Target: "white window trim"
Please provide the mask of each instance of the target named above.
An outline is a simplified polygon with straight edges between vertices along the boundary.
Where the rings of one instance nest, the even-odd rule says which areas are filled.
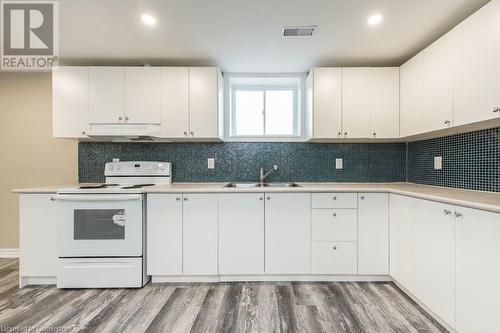
[[[306,132],[306,108],[305,83],[306,73],[274,74],[256,74],[234,73],[224,73],[225,104],[224,111],[224,136],[223,140],[227,142],[303,142],[307,141]],[[300,80],[299,89],[294,85],[270,85],[262,84],[259,88],[270,90],[273,89],[293,88],[294,94],[294,129],[298,135],[286,136],[277,136],[273,135],[259,136],[237,136],[230,132],[234,127],[235,120],[232,116],[234,105],[234,91],[231,91],[231,78],[238,78],[236,77],[255,78],[261,77],[264,78],[285,77],[297,78]],[[243,84],[235,86],[243,88],[247,87],[252,91],[256,86]]]

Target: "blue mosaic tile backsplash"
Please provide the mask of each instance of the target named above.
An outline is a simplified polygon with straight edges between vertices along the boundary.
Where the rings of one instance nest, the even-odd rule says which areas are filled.
[[[485,130],[408,143],[407,168],[407,178],[409,182],[466,189],[500,192],[500,128]],[[434,170],[434,156],[443,156],[443,168],[439,170]]]
[[[274,164],[279,164],[280,170],[269,176],[268,181],[337,182],[404,182],[406,178],[406,143],[373,143],[369,144],[353,143],[330,143],[326,144],[310,143],[89,143],[79,143],[79,182],[104,182],[104,163],[116,158],[125,161],[137,160],[154,161],[168,161],[173,163],[173,182],[218,182],[241,181],[259,181],[259,167],[264,166],[267,170]],[[216,158],[214,170],[207,169],[207,158]],[[343,158],[343,169],[335,170],[335,158]]]

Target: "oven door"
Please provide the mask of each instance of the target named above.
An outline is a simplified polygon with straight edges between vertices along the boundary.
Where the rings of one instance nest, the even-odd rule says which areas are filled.
[[[58,257],[130,257],[142,255],[143,220],[142,195],[138,194],[66,194],[68,195],[56,195],[58,216]]]

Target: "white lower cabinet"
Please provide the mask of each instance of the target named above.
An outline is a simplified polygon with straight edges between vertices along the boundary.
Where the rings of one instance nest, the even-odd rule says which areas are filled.
[[[218,275],[218,214],[217,210],[218,194],[183,194],[183,275]]]
[[[54,194],[20,194],[20,276],[22,280],[25,277],[56,277],[57,273],[57,219],[56,202],[51,199]]]
[[[219,274],[264,274],[264,193],[238,193],[236,194],[219,194]]]
[[[312,274],[329,274],[352,275],[357,274],[357,242],[312,242]]]
[[[498,332],[498,309],[500,309],[500,289],[499,285],[500,277],[500,214],[460,207],[456,207],[456,211],[459,215],[456,222],[456,328],[459,333]]]
[[[390,238],[390,273],[391,277],[413,294],[414,279],[413,252],[413,198],[399,195],[390,194],[389,202]]]
[[[311,272],[310,241],[310,193],[270,193],[266,194],[265,211],[265,268],[266,274],[307,274]]]
[[[312,241],[357,241],[357,209],[313,209],[311,212],[311,225]]]
[[[455,229],[454,206],[425,200],[414,199],[414,293],[421,301],[450,325],[454,327],[455,319]]]
[[[388,193],[360,193],[358,204],[358,274],[385,275],[389,273],[389,205]]]
[[[165,275],[182,275],[182,253],[183,203],[181,194],[148,194],[147,200],[147,274],[160,276]]]

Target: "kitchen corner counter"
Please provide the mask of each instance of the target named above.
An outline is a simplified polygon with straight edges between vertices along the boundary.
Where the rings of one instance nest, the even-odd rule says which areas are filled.
[[[411,183],[298,183],[302,187],[284,188],[229,188],[223,187],[228,183],[173,183],[175,184],[151,187],[143,190],[144,193],[260,193],[264,192],[269,193],[273,192],[278,193],[291,192],[289,193],[302,192],[385,192],[451,204],[461,206],[495,212],[500,213],[500,193],[467,190],[415,184]]]

